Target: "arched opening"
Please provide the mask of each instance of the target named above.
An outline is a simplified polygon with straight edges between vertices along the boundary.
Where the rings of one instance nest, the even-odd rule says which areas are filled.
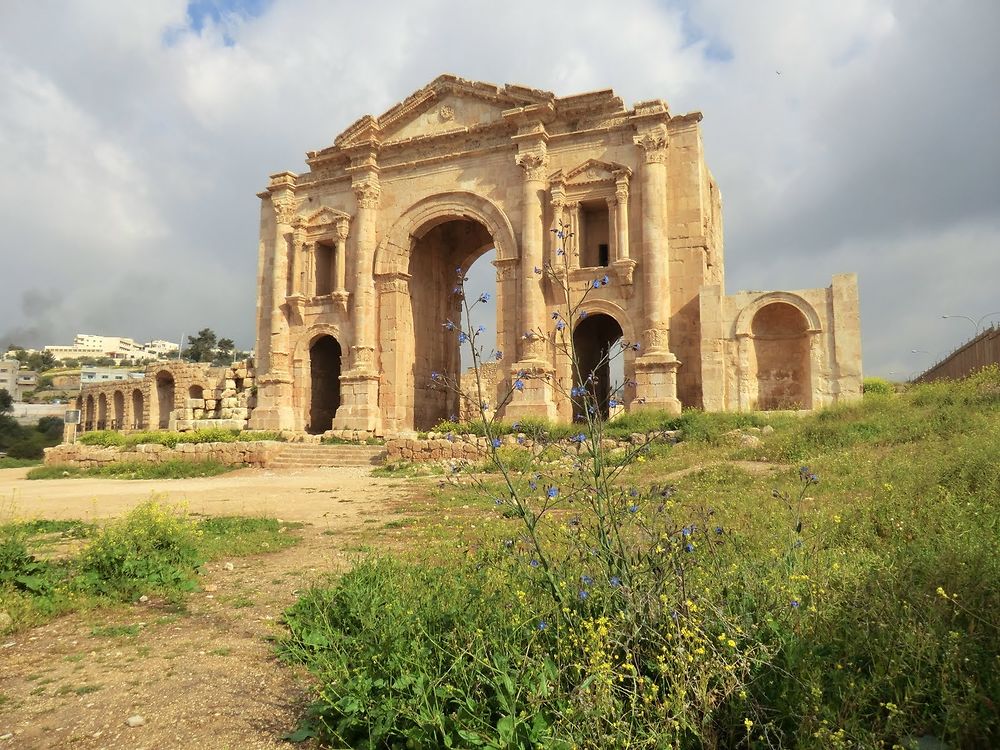
[[[122,429],[124,425],[125,398],[122,391],[115,391],[113,395],[112,404],[113,421],[111,427],[116,430]]]
[[[92,395],[88,395],[85,402],[84,428],[86,432],[94,429],[95,415],[95,403]]]
[[[493,248],[494,242],[489,230],[476,220],[454,219],[434,224],[415,240],[409,259],[409,292],[413,330],[412,349],[412,387],[413,429],[427,431],[443,420],[457,417],[459,413],[459,394],[440,386],[441,379],[431,378],[434,373],[456,380],[460,380],[462,367],[462,348],[468,348],[468,342],[460,342],[460,330],[464,325],[462,300],[457,291],[459,280],[455,269],[461,268],[464,275],[476,260]],[[477,336],[477,345],[481,346],[484,358],[489,358],[497,343],[497,331],[482,323],[484,331]],[[479,289],[471,277],[465,290],[470,305],[483,291],[495,298],[495,278],[489,289]],[[483,399],[492,403],[495,399],[495,388],[490,387]],[[450,331],[446,321],[452,321],[458,327]]]
[[[315,434],[320,434],[331,428],[334,417],[340,405],[340,382],[342,350],[338,341],[333,336],[325,335],[315,340],[310,347],[311,395],[308,418],[308,432]]]
[[[103,430],[108,428],[108,399],[106,393],[101,393],[98,398],[97,430]]]
[[[203,399],[203,386],[195,384],[190,386],[188,390],[188,398],[198,400]]]
[[[807,319],[799,309],[785,302],[776,302],[766,305],[756,312],[751,323],[752,341],[751,372],[755,378],[757,387],[756,409],[764,410],[793,409],[810,409],[812,404],[812,391],[810,379],[810,346]]]
[[[142,391],[138,388],[133,390],[132,395],[132,429],[142,429],[145,427],[144,414],[143,415],[144,408]]]
[[[173,375],[167,371],[162,371],[156,375],[156,396],[153,402],[156,408],[156,415],[151,417],[151,423],[160,429],[168,429],[170,417],[174,407],[175,385]]]
[[[604,420],[611,415],[610,401],[614,393],[618,401],[622,400],[622,369],[623,357],[621,343],[623,332],[619,323],[610,315],[599,313],[590,315],[577,324],[573,334],[573,343],[576,359],[576,366],[573,376],[574,388],[583,388],[589,393],[591,400]],[[586,407],[586,399],[581,396],[573,397],[573,410],[574,420],[582,417]]]

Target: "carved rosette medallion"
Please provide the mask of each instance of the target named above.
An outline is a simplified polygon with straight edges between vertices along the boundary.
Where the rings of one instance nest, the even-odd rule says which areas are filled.
[[[439,108],[438,113],[439,119],[443,122],[448,122],[454,120],[455,114],[454,108],[449,105],[443,105]]]

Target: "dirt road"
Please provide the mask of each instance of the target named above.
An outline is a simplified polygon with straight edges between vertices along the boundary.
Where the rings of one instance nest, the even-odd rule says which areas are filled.
[[[308,702],[308,678],[277,662],[268,638],[281,632],[280,615],[313,580],[348,567],[359,544],[375,542],[397,505],[411,494],[402,481],[371,478],[366,468],[276,472],[252,469],[206,479],[138,481],[80,479],[25,481],[25,470],[0,470],[0,522],[16,517],[101,519],[117,515],[154,494],[173,502],[185,502],[193,513],[267,515],[310,524],[295,532],[303,537],[301,544],[281,552],[217,562],[206,566],[201,590],[176,605],[158,599],[64,617],[41,627],[0,638],[0,750],[50,748],[171,750],[175,748],[267,750],[290,747],[281,737],[294,729]],[[141,715],[141,726],[128,726],[128,718]]]

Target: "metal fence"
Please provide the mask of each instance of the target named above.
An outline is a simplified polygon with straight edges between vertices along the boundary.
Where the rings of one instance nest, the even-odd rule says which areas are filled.
[[[969,375],[991,364],[1000,364],[1000,327],[995,325],[984,330],[975,337],[958,348],[945,358],[915,378],[913,382],[927,382],[942,379],[958,379]]]

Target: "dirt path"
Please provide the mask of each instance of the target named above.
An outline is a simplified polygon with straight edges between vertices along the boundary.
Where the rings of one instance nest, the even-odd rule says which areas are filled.
[[[399,480],[372,479],[364,468],[282,472],[248,471],[206,479],[165,481],[64,480],[27,482],[0,471],[1,521],[8,517],[99,518],[118,514],[156,492],[172,501],[186,500],[192,511],[211,514],[265,514],[307,522],[300,545],[272,554],[236,559],[207,565],[201,590],[177,605],[157,600],[61,618],[44,626],[0,639],[0,748],[146,748],[266,749],[289,747],[280,738],[294,728],[308,700],[304,676],[276,662],[268,637],[280,632],[280,614],[308,584],[323,574],[344,569],[366,530],[370,532],[392,517],[394,503],[408,494]],[[126,719],[137,714],[145,720],[141,726],[127,726]]]

